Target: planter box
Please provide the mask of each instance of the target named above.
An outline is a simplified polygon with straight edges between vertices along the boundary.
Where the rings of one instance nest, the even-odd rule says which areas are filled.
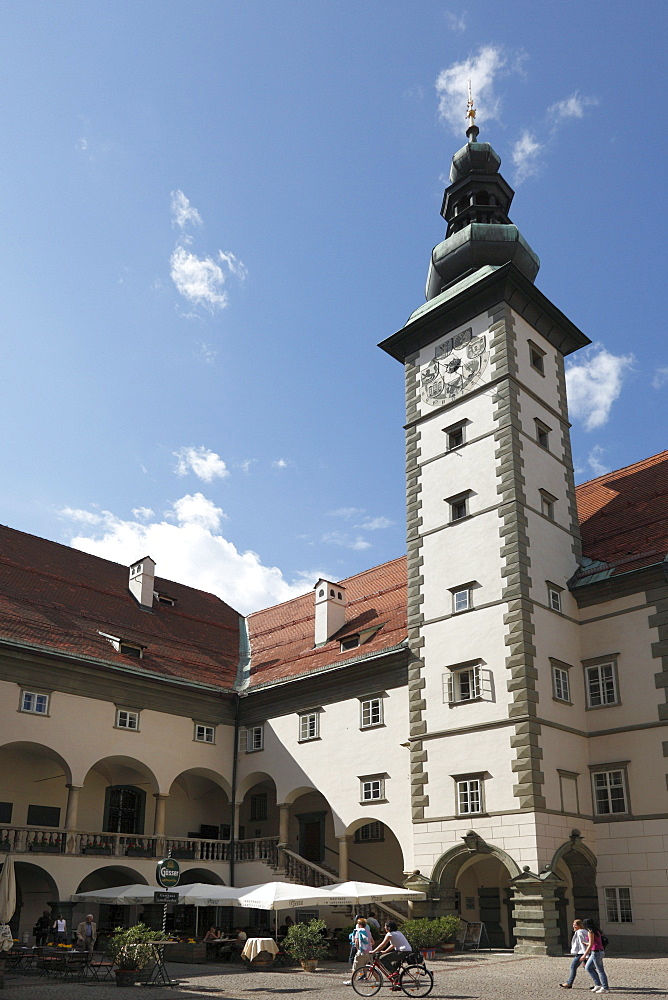
[[[56,843],[48,843],[42,844],[34,842],[28,845],[31,852],[39,853],[58,854],[62,853],[62,848],[60,844]]]
[[[202,964],[206,963],[206,945],[202,943],[191,944],[182,942],[170,944],[164,946],[164,961],[171,962],[193,964]]]
[[[195,860],[195,852],[192,850],[187,850],[173,850],[171,854],[172,858],[179,860]]]
[[[140,858],[151,858],[155,857],[154,851],[148,848],[136,848],[128,847],[125,852],[126,856]]]
[[[102,856],[110,856],[112,853],[112,847],[98,847],[88,846],[83,849],[83,853],[87,855]]]

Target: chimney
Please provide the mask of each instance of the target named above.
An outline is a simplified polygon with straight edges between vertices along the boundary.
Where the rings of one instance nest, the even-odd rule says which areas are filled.
[[[152,609],[155,581],[155,563],[148,555],[130,566],[129,575],[129,591],[143,608]]]
[[[315,586],[315,646],[324,644],[341,628],[345,625],[346,611],[346,592],[343,586],[321,578]]]

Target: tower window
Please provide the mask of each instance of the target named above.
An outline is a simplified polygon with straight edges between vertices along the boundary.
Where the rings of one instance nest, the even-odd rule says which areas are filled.
[[[588,708],[600,708],[620,703],[617,688],[616,661],[585,665],[585,679]]]
[[[360,728],[365,729],[382,725],[383,723],[383,698],[372,698],[370,699],[362,700],[360,704]]]
[[[478,663],[450,670],[444,675],[444,695],[448,705],[480,699],[481,688],[480,681],[480,667]]]
[[[461,421],[444,429],[447,437],[447,450],[452,451],[462,447],[465,443],[465,428],[467,421]]]
[[[548,582],[547,585],[548,601],[548,605],[551,610],[561,613],[562,609],[561,596],[561,592],[562,588],[560,588],[555,585]]]
[[[555,508],[556,498],[546,491],[544,490],[540,490],[540,510],[542,515],[550,520],[555,520]]]
[[[472,605],[472,587],[469,583],[468,585],[455,588],[452,589],[452,611],[454,615],[471,609]]]
[[[567,670],[557,666],[553,666],[553,683],[554,697],[556,700],[570,703],[569,677]]]
[[[467,518],[469,514],[469,502],[470,492],[468,492],[446,499],[449,506],[450,516],[450,522],[455,522]]]
[[[546,352],[529,340],[530,362],[531,366],[540,374],[544,376],[545,373],[544,368],[544,360]]]
[[[540,420],[536,419],[535,421],[536,431],[536,440],[539,445],[546,450],[549,450],[549,444],[550,428],[543,424]]]

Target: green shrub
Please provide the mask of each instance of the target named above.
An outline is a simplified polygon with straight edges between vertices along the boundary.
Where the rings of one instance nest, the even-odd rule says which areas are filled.
[[[319,919],[313,919],[308,924],[302,923],[296,924],[288,928],[287,934],[283,942],[283,946],[288,955],[297,961],[306,961],[312,959],[322,959],[328,951],[328,946],[324,939],[322,932],[326,930],[326,925],[324,921]]]
[[[106,949],[108,953],[120,968],[126,970],[142,969],[151,962],[155,960],[155,950],[150,942],[163,939],[164,935],[161,931],[152,931],[141,922],[130,928],[117,927]]]
[[[460,919],[455,916],[445,916],[434,919],[424,918],[404,921],[400,929],[415,950],[434,948],[446,941],[454,940],[461,927]]]

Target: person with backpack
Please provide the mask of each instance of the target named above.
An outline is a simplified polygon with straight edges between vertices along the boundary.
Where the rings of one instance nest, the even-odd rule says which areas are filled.
[[[352,968],[352,974],[360,968],[367,964],[374,945],[374,939],[366,918],[359,916],[357,920],[355,929],[352,933],[351,937],[351,941],[355,949],[355,955]],[[343,985],[350,985],[352,980],[346,980]]]
[[[592,978],[594,985],[591,989],[597,993],[609,992],[609,987],[603,961],[605,948],[609,940],[603,935],[595,920],[591,919],[584,920],[584,926],[588,933],[588,940],[587,947],[580,960],[585,966],[586,970]]]
[[[584,927],[583,921],[576,918],[573,922],[573,934],[571,942],[571,955],[573,956],[569,975],[567,981],[559,984],[562,988],[571,988],[577,973],[582,957],[587,949],[588,941],[588,932]]]

